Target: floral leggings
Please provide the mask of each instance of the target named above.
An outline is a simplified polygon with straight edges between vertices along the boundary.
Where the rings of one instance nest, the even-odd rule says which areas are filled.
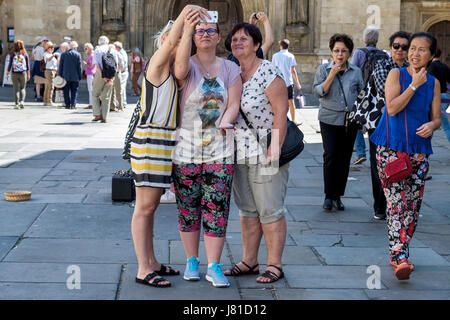
[[[429,159],[427,155],[423,154],[409,154],[412,167],[412,174],[407,178],[397,183],[393,183],[390,188],[384,188],[384,193],[386,197],[389,217],[388,218],[388,235],[391,261],[398,262],[409,257],[409,245],[417,225],[419,215],[419,211],[422,203],[424,188],[424,180],[429,168]],[[389,162],[398,158],[397,151],[388,148],[384,146],[377,146],[377,157],[378,171],[382,182],[385,178],[384,169]]]
[[[231,191],[234,168],[233,164],[216,163],[188,164],[183,163],[181,164],[173,164],[173,173],[176,198],[179,215],[178,213],[179,230],[182,232],[192,232],[200,230],[203,217],[204,235],[212,237],[225,237],[228,220]]]

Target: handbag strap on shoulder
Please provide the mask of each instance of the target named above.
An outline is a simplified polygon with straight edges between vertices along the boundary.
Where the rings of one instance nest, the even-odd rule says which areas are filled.
[[[407,122],[406,109],[406,105],[404,109],[405,125],[405,131],[407,146],[407,153],[409,153],[409,148],[408,133]],[[389,148],[389,126],[388,117],[387,106],[385,110],[386,114],[386,119],[387,137],[387,148]],[[400,69],[401,85],[401,95],[404,91],[404,77],[402,72]]]

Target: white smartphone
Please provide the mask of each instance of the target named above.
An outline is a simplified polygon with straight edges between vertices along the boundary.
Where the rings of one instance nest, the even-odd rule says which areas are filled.
[[[206,23],[218,23],[218,12],[216,11],[207,11],[207,12],[211,18],[212,19],[206,18]],[[203,21],[202,18],[201,21]]]

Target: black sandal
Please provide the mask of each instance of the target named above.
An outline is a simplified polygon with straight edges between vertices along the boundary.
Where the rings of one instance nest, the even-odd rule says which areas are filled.
[[[166,267],[165,265],[161,264],[161,267],[159,271],[155,271],[158,275],[162,276],[166,275],[167,276],[179,275],[180,273],[180,272],[173,269],[169,266]],[[168,267],[169,271],[167,273],[167,269]]]
[[[163,281],[167,281],[166,279],[162,278],[158,278],[151,282],[150,281],[156,277],[159,276],[156,272],[154,272],[149,274],[143,280],[136,277],[135,281],[138,283],[147,285],[160,288],[166,287],[170,287],[171,285],[171,283],[167,284],[158,284]]]
[[[260,265],[258,264],[254,265],[256,266],[251,267],[243,261],[240,261],[243,265],[247,267],[249,269],[246,271],[242,271],[235,263],[232,268],[233,269],[229,269],[230,273],[231,276],[235,276],[246,275],[250,274],[251,275],[255,275],[259,274],[259,269],[257,270],[253,270],[255,269]]]
[[[274,265],[269,265],[266,267],[272,267],[277,269],[281,272],[279,276],[275,273],[271,271],[266,269],[266,271],[260,276],[268,279],[272,280],[270,281],[259,281],[257,280],[258,283],[272,283],[284,278],[284,273],[281,268]]]

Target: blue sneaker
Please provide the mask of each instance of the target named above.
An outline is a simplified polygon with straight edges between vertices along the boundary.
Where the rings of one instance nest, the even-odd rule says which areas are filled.
[[[223,274],[222,269],[223,264],[220,264],[216,262],[214,262],[211,267],[208,267],[206,278],[207,281],[212,282],[212,283],[214,287],[228,287],[231,285],[230,284],[226,276]]]
[[[191,281],[196,281],[200,280],[199,270],[198,272],[199,260],[195,257],[193,256],[187,260],[186,268],[185,269],[183,278],[186,280]]]

